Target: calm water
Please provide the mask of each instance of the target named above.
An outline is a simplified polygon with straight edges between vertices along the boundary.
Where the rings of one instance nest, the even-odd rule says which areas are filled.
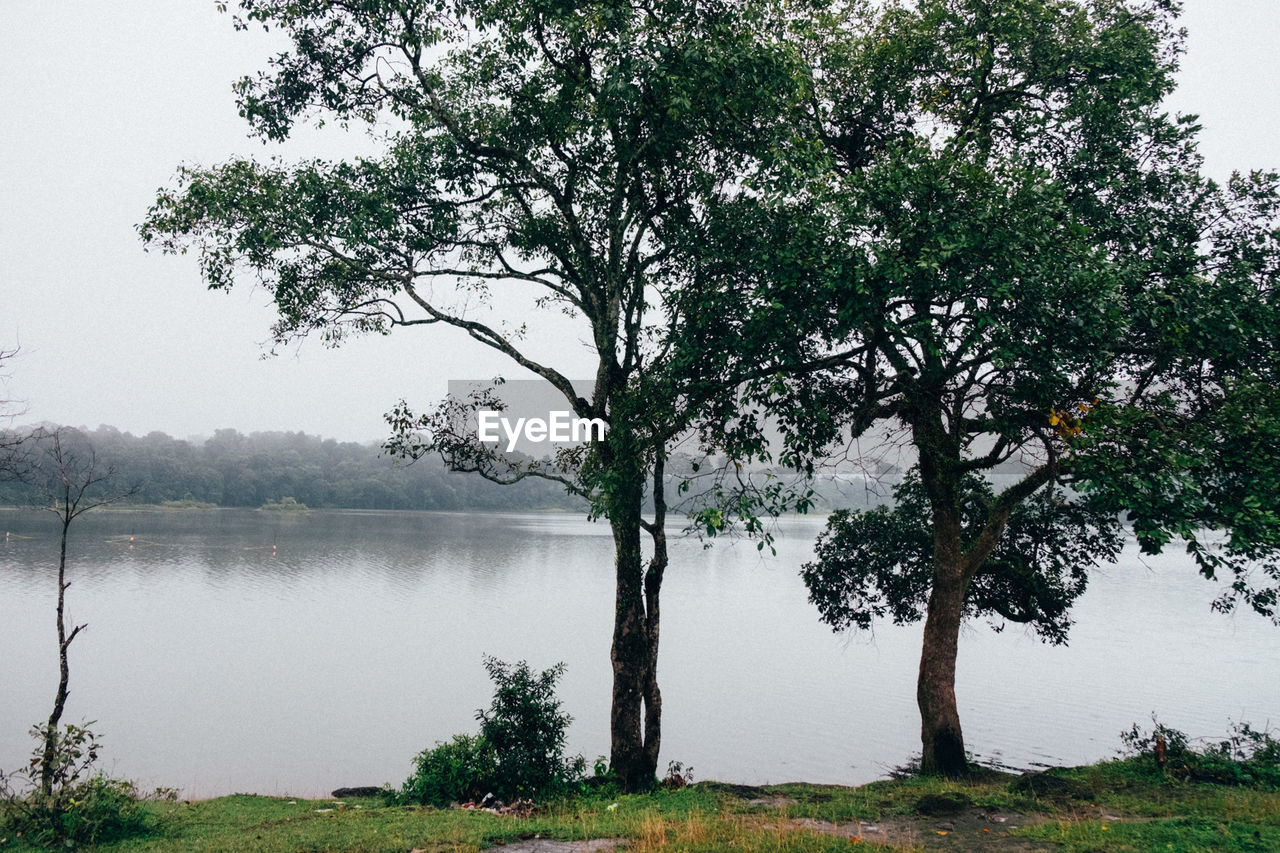
[[[68,721],[97,720],[109,771],[150,785],[178,786],[190,797],[245,792],[320,795],[338,786],[402,782],[417,751],[455,733],[475,730],[474,711],[490,700],[482,654],[544,666],[566,661],[560,696],[574,719],[569,746],[591,759],[608,750],[609,644],[613,589],[609,528],[573,516],[324,512],[289,518],[247,510],[189,513],[101,512],[81,518],[73,529],[68,612],[89,627],[73,644]],[[818,622],[797,574],[823,522],[802,518],[781,523],[775,558],[747,542],[674,542],[665,588],[660,679],[664,693],[663,765],[673,758],[693,767],[696,777],[752,783],[790,781],[857,783],[878,777],[919,750],[914,688],[921,629],[883,624],[870,634],[836,636]],[[1162,721],[1195,735],[1220,735],[1231,719],[1280,724],[1280,630],[1249,612],[1226,617],[1208,611],[1216,587],[1198,578],[1182,554],[1141,561],[1135,554],[1095,574],[1067,648],[1046,647],[1016,625],[999,634],[978,622],[962,637],[958,692],[967,743],[978,755],[1014,766],[1083,762],[1113,755],[1120,731],[1158,711]],[[56,685],[54,624],[56,538],[51,522],[39,515],[0,512],[0,527],[12,533],[0,548],[0,768],[14,769],[30,754],[29,726],[47,715]]]

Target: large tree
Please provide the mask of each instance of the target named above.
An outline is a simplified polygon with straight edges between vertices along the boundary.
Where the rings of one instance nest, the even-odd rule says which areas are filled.
[[[1274,619],[1280,542],[1274,499],[1280,484],[1280,375],[1276,242],[1277,176],[1237,175],[1224,187],[1202,177],[1194,117],[1170,116],[1160,104],[1172,89],[1181,42],[1173,3],[1139,0],[920,0],[852,4],[816,22],[809,43],[818,85],[791,161],[802,165],[775,177],[773,214],[742,206],[710,234],[702,301],[720,308],[702,315],[694,337],[749,340],[755,358],[765,354],[773,374],[756,389],[790,433],[789,459],[800,464],[834,438],[900,446],[917,461],[893,508],[834,515],[804,576],[824,620],[838,628],[867,625],[877,615],[925,623],[918,686],[924,769],[958,775],[968,768],[954,689],[958,639],[965,615],[1031,623],[1046,639],[1061,641],[1090,566],[1120,549],[1117,515],[1126,512],[1141,546],[1151,552],[1180,537],[1208,577],[1226,577],[1222,608],[1243,600]],[[751,422],[726,408],[725,423],[743,431]],[[759,238],[788,234],[785,251]],[[743,285],[733,291],[714,284],[727,275]],[[1225,541],[1204,536],[1204,529],[1227,530]]]
[[[419,416],[404,405],[391,414],[394,450],[414,455],[434,447],[455,464],[501,480],[533,475],[554,478],[588,497],[613,529],[616,574],[611,749],[611,766],[630,789],[649,785],[658,762],[661,702],[657,681],[659,594],[667,561],[662,467],[671,443],[715,384],[674,383],[667,334],[679,321],[674,297],[687,273],[676,260],[678,237],[716,199],[733,193],[740,164],[727,153],[765,133],[771,92],[788,91],[785,52],[762,37],[765,19],[750,2],[523,2],[393,0],[241,0],[241,23],[282,30],[292,44],[265,72],[239,83],[240,109],[256,132],[270,140],[284,140],[303,117],[368,125],[381,135],[382,155],[348,162],[261,163],[242,159],[212,168],[184,168],[174,189],[162,193],[140,230],[144,239],[169,251],[198,248],[208,286],[224,289],[248,271],[272,291],[278,312],[277,340],[317,333],[334,342],[349,334],[431,325],[455,327],[558,389],[576,416],[606,421],[607,439],[547,464],[513,466],[460,430],[457,418],[489,398],[453,401],[433,415]],[[596,359],[591,393],[575,391],[565,366],[540,357],[522,328],[503,327],[479,310],[491,296],[506,305],[513,296],[576,319]],[[647,490],[655,505],[652,521],[642,516]],[[647,566],[641,555],[646,532],[653,543]]]

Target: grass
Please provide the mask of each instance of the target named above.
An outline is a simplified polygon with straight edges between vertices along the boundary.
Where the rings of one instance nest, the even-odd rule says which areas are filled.
[[[1165,776],[1136,758],[1041,774],[1037,786],[994,771],[963,782],[924,777],[882,781],[856,787],[795,784],[749,788],[708,782],[678,790],[631,796],[585,794],[548,804],[526,819],[483,812],[386,805],[379,799],[336,801],[236,795],[192,803],[148,802],[155,828],[149,836],[103,846],[101,850],[200,853],[280,853],[284,851],[457,851],[461,853],[499,847],[535,836],[568,841],[601,838],[624,839],[627,851],[744,851],[748,853],[869,850],[1008,850],[1057,849],[1069,853],[1088,851],[1226,851],[1230,853],[1280,850],[1280,789],[1183,781]],[[922,797],[966,797],[968,804],[961,815],[944,817],[921,815]],[[19,838],[0,839],[0,852],[19,853],[30,850]],[[866,827],[888,835],[890,846],[857,836]],[[821,832],[827,822],[843,826],[843,836]]]
[[[1053,842],[1065,853],[1082,853],[1086,851],[1169,851],[1187,853],[1202,851],[1280,851],[1280,790],[1273,786],[1249,787],[1180,780],[1161,774],[1145,756],[1063,771],[1055,775],[1079,784],[1079,794],[1091,797],[1100,813],[1063,819],[1061,803],[1051,812],[1056,820],[1018,830],[1017,835],[1030,841]]]
[[[1217,820],[1205,817],[1188,817],[1175,819],[1135,823],[1104,821],[1062,822],[1021,830],[1019,834],[1029,840],[1056,843],[1064,853],[1086,853],[1090,851],[1174,851],[1178,853],[1198,853],[1212,851],[1253,851],[1269,853],[1280,849],[1280,829],[1243,822]]]
[[[274,853],[278,851],[395,851],[424,850],[476,851],[535,837],[572,841],[599,838],[626,839],[628,851],[684,850],[803,851],[847,850],[850,842],[775,824],[735,808],[732,799],[697,787],[681,791],[612,798],[586,797],[566,800],[549,806],[527,819],[484,812],[385,805],[378,799],[334,801],[236,795],[192,803],[148,803],[158,829],[151,835],[101,847],[105,851],[189,851],[193,853]],[[4,853],[32,850],[16,838],[0,842]]]

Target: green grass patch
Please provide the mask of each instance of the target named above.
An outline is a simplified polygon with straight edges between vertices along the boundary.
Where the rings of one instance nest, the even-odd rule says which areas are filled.
[[[149,802],[144,805],[156,828],[150,836],[98,847],[102,850],[207,853],[278,853],[282,851],[395,851],[401,853],[414,849],[467,852],[496,847],[536,836],[567,841],[607,838],[625,839],[628,851],[667,850],[823,851],[847,850],[851,842],[779,823],[738,809],[736,799],[713,791],[693,789],[613,798],[588,796],[563,799],[526,818],[455,809],[386,805],[380,799],[337,801],[236,795],[192,803]],[[0,841],[0,850],[15,853],[37,850],[16,837]]]
[[[528,817],[454,809],[389,805],[382,799],[314,800],[238,795],[191,803],[146,801],[151,834],[98,847],[103,851],[171,853],[265,853],[337,851],[403,853],[414,849],[466,853],[505,846],[534,836],[569,841],[603,838],[623,839],[628,853],[656,851],[800,851],[897,850],[965,849],[960,827],[945,837],[935,830],[950,818],[930,816],[921,806],[932,798],[962,798],[970,825],[986,814],[1009,815],[1008,824],[992,823],[971,831],[989,851],[1048,841],[1067,851],[1280,851],[1280,791],[1192,782],[1153,775],[1139,760],[1130,759],[1024,777],[992,773],[964,782],[925,777],[881,781],[857,787],[798,784],[752,787],[706,783],[648,794],[619,796],[602,791],[567,796],[545,804]],[[797,821],[806,818],[846,826],[858,820],[888,829],[896,846],[886,847],[820,832]],[[0,853],[25,853],[35,849],[12,837],[0,842]]]
[[[1141,757],[1099,763],[1083,767],[1054,771],[1054,774],[1079,785],[1079,794],[1071,799],[1077,802],[1088,800],[1114,812],[1141,817],[1201,816],[1231,820],[1244,819],[1264,825],[1280,826],[1280,789],[1270,786],[1248,787],[1234,784],[1226,785],[1183,779],[1152,771]]]
[[[1060,844],[1063,853],[1085,853],[1089,851],[1169,851],[1179,853],[1270,853],[1280,849],[1280,828],[1236,821],[1224,821],[1202,816],[1137,822],[1101,821],[1060,822],[1015,830],[1013,834],[1028,840]]]

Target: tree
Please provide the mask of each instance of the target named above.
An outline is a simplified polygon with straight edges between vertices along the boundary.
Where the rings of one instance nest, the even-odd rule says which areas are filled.
[[[584,765],[582,756],[564,756],[565,734],[572,718],[561,710],[554,688],[565,669],[563,662],[539,673],[532,670],[524,660],[512,666],[492,656],[485,656],[484,666],[495,686],[495,693],[489,709],[478,709],[476,716],[480,724],[480,737],[495,753],[495,786],[500,798],[510,801],[522,798],[532,799],[560,790],[581,778]]]
[[[1084,588],[1088,566],[1119,551],[1115,515],[1125,512],[1144,551],[1181,537],[1206,576],[1230,581],[1219,607],[1245,602],[1274,619],[1280,542],[1274,497],[1280,482],[1280,359],[1277,348],[1277,175],[1254,173],[1220,186],[1202,176],[1194,118],[1167,115],[1160,102],[1172,89],[1181,42],[1173,3],[1118,0],[921,0],[917,2],[851,3],[813,27],[810,50],[818,84],[793,170],[774,180],[772,213],[737,213],[707,241],[723,270],[707,265],[708,292],[723,300],[699,333],[748,341],[771,369],[754,390],[789,432],[788,458],[804,467],[835,437],[900,436],[919,462],[893,508],[834,515],[804,576],[823,619],[838,628],[865,625],[878,615],[925,623],[918,687],[924,770],[954,774],[968,771],[954,685],[959,631],[966,614],[1031,623],[1051,642],[1064,639],[1069,604]],[[713,285],[725,273],[752,284],[735,291]],[[1204,528],[1228,531],[1222,548],[1208,546]],[[760,240],[769,233],[791,235],[785,251]],[[995,469],[1016,474],[996,489]]]
[[[58,729],[69,693],[69,671],[68,648],[87,624],[73,625],[69,631],[65,617],[66,593],[71,584],[66,578],[68,541],[71,525],[76,519],[93,509],[126,499],[135,490],[113,488],[114,471],[110,468],[101,468],[91,445],[77,431],[67,428],[34,431],[30,437],[37,445],[36,458],[26,477],[40,489],[48,501],[43,506],[58,517],[60,534],[56,619],[60,675],[52,711],[43,729],[44,747],[40,762],[40,793],[47,798],[52,797],[54,783],[60,772],[57,761],[59,733]]]
[[[239,272],[252,271],[272,291],[279,314],[277,341],[317,332],[333,344],[349,333],[379,333],[410,326],[452,326],[558,389],[575,415],[608,423],[607,438],[551,464],[524,466],[498,459],[458,427],[473,401],[450,401],[434,415],[419,416],[403,404],[391,414],[393,450],[411,456],[439,449],[453,465],[506,482],[532,476],[554,479],[591,500],[594,514],[609,519],[615,541],[616,595],[612,651],[611,763],[627,788],[644,788],[654,779],[660,739],[661,698],[657,682],[660,589],[667,562],[663,489],[665,455],[705,397],[727,387],[724,380],[695,387],[672,379],[668,330],[679,321],[675,298],[688,273],[676,260],[679,237],[704,208],[732,191],[741,167],[728,152],[765,131],[773,93],[792,90],[783,43],[755,37],[769,22],[752,2],[634,4],[607,0],[572,5],[544,2],[329,2],[325,0],[241,0],[242,21],[281,29],[293,42],[267,72],[238,84],[241,111],[259,135],[280,141],[306,116],[384,128],[382,157],[338,163],[263,164],[240,160],[210,169],[183,168],[176,189],[162,193],[140,229],[143,240],[173,252],[197,246],[208,286],[228,289]],[[473,309],[495,293],[568,314],[580,322],[597,360],[591,395],[580,395],[554,362],[536,356],[522,328],[503,328]],[[652,522],[641,516],[647,488],[655,504]],[[653,550],[646,566],[641,552],[645,533]]]

